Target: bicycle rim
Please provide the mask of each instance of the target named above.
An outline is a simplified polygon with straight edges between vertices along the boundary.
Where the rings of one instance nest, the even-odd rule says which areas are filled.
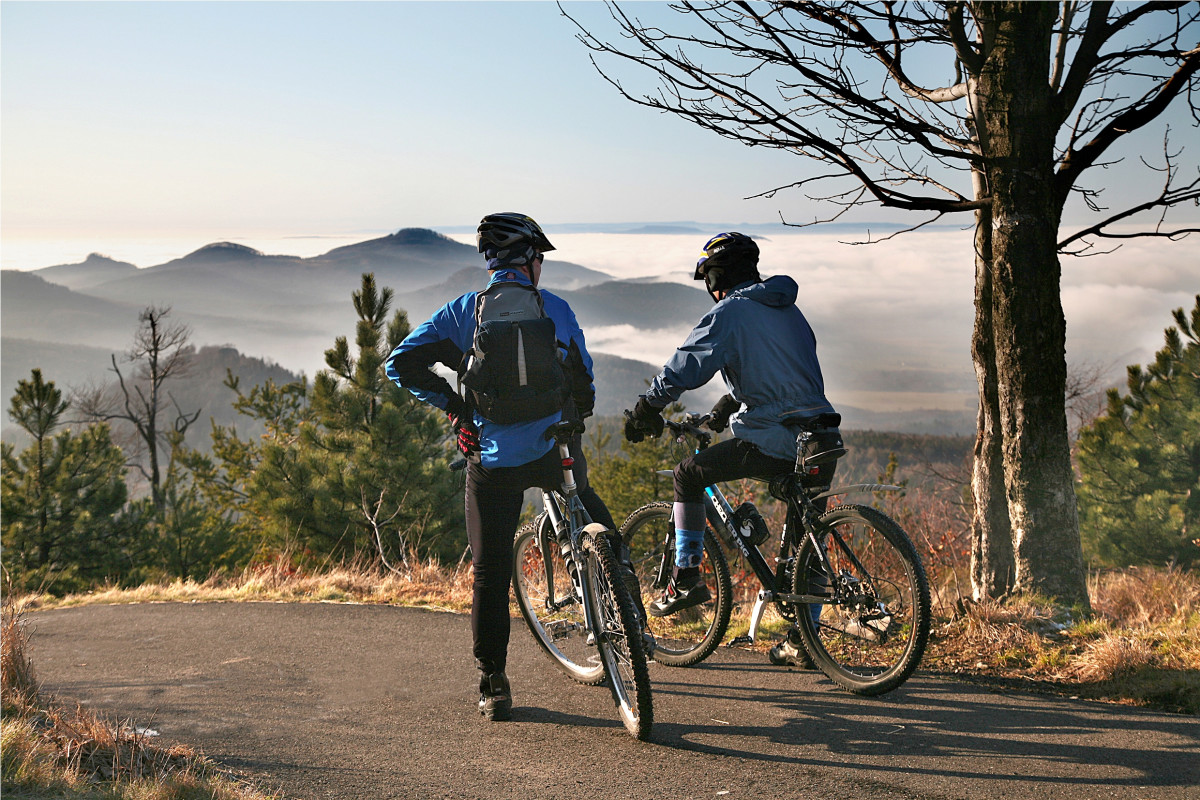
[[[811,541],[805,539],[799,553],[794,578],[795,594],[836,595],[837,603],[798,608],[797,621],[803,642],[818,667],[839,685],[860,695],[878,695],[897,688],[911,675],[924,653],[930,626],[930,594],[925,573],[911,541],[898,524],[877,509],[844,504],[821,516],[822,536],[833,575],[824,574]]]
[[[553,575],[553,597],[556,607],[550,609],[546,604],[551,598],[542,550],[538,545],[538,527],[545,517],[539,517],[518,529],[514,545],[513,587],[520,611],[536,642],[560,670],[578,682],[589,685],[598,685],[604,681],[604,669],[597,647],[588,644],[583,606],[574,588],[557,543],[552,542],[549,548]]]
[[[689,666],[704,660],[718,647],[728,628],[732,606],[732,590],[727,560],[711,531],[706,531],[704,541],[705,556],[701,566],[703,576],[712,596],[710,601],[665,617],[648,617],[649,628],[657,641],[653,661],[669,666]],[[663,593],[674,562],[673,535],[674,527],[672,505],[663,501],[646,505],[632,512],[621,527],[620,534],[630,548],[634,568],[640,582],[643,600],[647,605]]]
[[[587,563],[591,593],[600,631],[597,638],[602,660],[607,671],[614,701],[623,723],[630,734],[641,740],[649,738],[653,719],[652,700],[648,670],[638,614],[633,600],[619,576],[617,560],[605,536],[593,535],[587,541],[588,556]]]

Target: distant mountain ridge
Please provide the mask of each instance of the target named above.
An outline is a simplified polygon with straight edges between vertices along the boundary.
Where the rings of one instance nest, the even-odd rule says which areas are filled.
[[[416,326],[447,301],[486,284],[487,272],[476,248],[424,228],[402,228],[390,234],[335,248],[317,256],[272,255],[234,242],[216,242],[157,266],[142,268],[93,253],[80,263],[55,265],[30,272],[4,271],[0,303],[0,330],[6,343],[27,339],[26,352],[59,352],[39,345],[93,347],[117,353],[129,346],[140,310],[150,305],[171,306],[174,320],[192,327],[195,345],[229,345],[246,354],[265,356],[295,372],[314,373],[323,367],[323,354],[337,336],[354,337],[354,316],[349,300],[365,272],[374,273],[377,284],[395,291],[393,307],[406,310],[411,325]],[[568,300],[586,334],[596,327],[629,326],[649,340],[670,329],[671,343],[712,307],[710,298],[692,283],[616,280],[603,272],[552,258],[546,262],[541,285]],[[929,410],[875,414],[848,409],[837,403],[850,427],[931,432],[970,432],[974,414]],[[642,390],[645,381],[659,366],[595,353],[601,405],[625,405]],[[854,374],[861,390],[896,391],[897,386],[926,389],[932,376],[908,371],[880,370]],[[719,387],[716,383],[694,394],[694,402],[702,406]],[[853,353],[843,353],[842,362],[853,362]],[[670,223],[677,228],[695,223]]]
[[[214,242],[176,259],[145,269],[94,254],[79,264],[64,264],[28,272],[5,270],[0,277],[0,331],[3,335],[5,388],[10,388],[35,365],[65,388],[104,377],[109,355],[129,348],[140,310],[149,305],[171,306],[173,320],[189,326],[195,346],[233,347],[240,353],[265,356],[295,372],[314,373],[323,367],[323,354],[339,335],[354,336],[354,314],[350,294],[359,288],[363,272],[374,272],[377,284],[395,291],[394,308],[404,309],[414,327],[444,303],[465,292],[485,287],[489,275],[476,248],[427,229],[403,228],[392,234],[336,248],[313,258],[270,254],[232,242]],[[593,352],[599,388],[597,406],[604,413],[619,413],[658,369],[652,364]],[[543,273],[546,287],[566,297],[596,284],[612,284],[611,275],[568,262],[549,260]],[[621,317],[620,307],[631,301],[611,286],[595,296],[580,294],[577,316],[584,327]],[[685,307],[690,287],[677,286],[669,307]],[[653,313],[637,324],[656,322]],[[645,292],[630,286],[629,295]]]
[[[78,289],[85,288],[135,272],[138,268],[132,263],[118,261],[97,253],[91,253],[83,262],[75,264],[66,264],[42,268],[33,273],[50,282]]]

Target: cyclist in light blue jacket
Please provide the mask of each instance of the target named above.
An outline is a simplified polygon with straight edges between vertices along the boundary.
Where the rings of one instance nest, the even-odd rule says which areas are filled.
[[[466,477],[466,521],[474,574],[472,613],[473,652],[480,672],[480,712],[489,720],[500,721],[512,718],[512,693],[506,670],[510,627],[509,604],[514,538],[527,487],[559,487],[562,479],[562,461],[553,442],[543,436],[548,427],[562,418],[563,411],[539,412],[503,422],[494,421],[468,403],[433,367],[439,363],[457,369],[475,344],[477,292],[469,292],[443,306],[411,332],[386,360],[386,375],[397,384],[409,389],[417,398],[446,412],[456,435],[458,447],[469,460]],[[509,211],[486,215],[478,227],[477,247],[487,260],[489,288],[504,281],[537,288],[541,276],[544,253],[554,248],[538,224],[528,216]],[[548,291],[540,291],[545,315],[553,322],[556,342],[561,347],[568,394],[564,410],[582,420],[591,415],[594,403],[592,362],[575,316],[567,302]],[[589,483],[579,436],[570,443],[579,497],[593,520],[614,531],[616,526],[608,510]],[[619,550],[620,538],[613,536],[619,559],[630,571],[628,549]],[[559,389],[547,386],[545,392],[552,395]]]
[[[714,483],[750,477],[767,479],[794,469],[797,433],[793,425],[825,414],[830,425],[821,435],[836,436],[839,417],[825,396],[814,332],[796,304],[798,284],[787,275],[762,279],[758,271],[759,247],[748,235],[728,231],[707,241],[693,277],[704,282],[716,305],[699,322],[627,415],[625,435],[633,443],[663,431],[662,409],[688,390],[699,388],[720,372],[730,392],[714,406],[711,427],[719,432],[728,424],[733,436],[683,460],[674,470],[675,495],[676,565],[665,594],[647,609],[652,616],[666,616],[709,601],[711,596],[700,573],[705,525],[703,488]],[[799,663],[804,655],[790,638],[772,650],[772,662]],[[815,485],[827,485],[832,476],[833,464],[805,480]]]

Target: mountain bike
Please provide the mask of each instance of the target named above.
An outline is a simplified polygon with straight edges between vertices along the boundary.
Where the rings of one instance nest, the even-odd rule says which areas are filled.
[[[639,610],[624,580],[606,528],[591,520],[578,497],[568,445],[572,437],[583,430],[581,422],[563,421],[548,428],[547,438],[553,438],[559,449],[564,472],[561,488],[543,492],[544,511],[517,531],[514,546],[513,586],[520,611],[536,642],[559,669],[575,680],[588,686],[607,682],[620,717],[628,732],[640,740],[650,736],[653,714],[646,649]]]
[[[760,548],[771,533],[749,503],[735,509],[716,484],[705,488],[706,521],[702,568],[713,598],[705,604],[649,621],[657,642],[654,660],[670,666],[689,666],[709,657],[727,632],[733,601],[729,566],[717,537],[744,559],[762,587],[753,608],[749,634],[729,644],[752,644],[768,604],[796,626],[804,649],[823,673],[847,690],[862,695],[879,695],[900,686],[918,665],[928,641],[931,612],[930,592],[924,568],[907,534],[895,521],[874,507],[841,503],[822,513],[820,501],[847,493],[892,491],[901,488],[871,483],[835,488],[805,486],[804,476],[823,464],[833,463],[847,452],[843,446],[811,455],[807,449],[821,422],[798,427],[796,469],[769,480],[770,495],[787,504],[787,513],[773,565]],[[631,549],[644,596],[656,596],[666,589],[674,562],[674,529],[671,503],[653,502],[634,511],[620,527],[620,534]],[[697,453],[710,445],[713,435],[701,427],[712,415],[687,414],[681,422],[666,419],[666,425],[681,443],[693,439]]]

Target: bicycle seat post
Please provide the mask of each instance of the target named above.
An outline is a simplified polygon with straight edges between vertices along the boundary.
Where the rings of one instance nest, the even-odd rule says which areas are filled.
[[[582,433],[583,429],[582,423],[576,420],[560,420],[549,427],[544,434],[545,438],[553,440],[558,447],[563,471],[563,491],[568,500],[576,496],[577,489],[573,472],[574,460],[570,453],[570,442],[575,435]]]
[[[568,441],[559,441],[558,444],[563,472],[563,487],[564,493],[568,498],[574,496],[577,489],[573,472],[574,459],[570,454]]]

